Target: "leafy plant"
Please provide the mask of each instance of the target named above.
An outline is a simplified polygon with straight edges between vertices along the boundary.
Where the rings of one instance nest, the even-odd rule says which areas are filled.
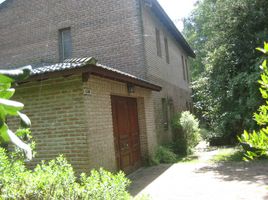
[[[159,146],[156,152],[155,157],[155,159],[154,157],[156,163],[176,163],[177,161],[177,155],[173,152],[172,151],[172,150],[166,147],[160,146]]]
[[[203,140],[209,141],[212,137],[216,137],[214,136],[216,135],[209,130],[205,128],[200,128],[200,134]]]
[[[176,148],[177,153],[182,154],[190,154],[195,146],[198,144],[201,138],[200,133],[199,122],[189,111],[185,111],[180,114],[176,115],[172,121],[172,125],[174,132],[175,150]]]
[[[260,131],[253,131],[252,133],[248,133],[246,130],[239,139],[245,151],[245,158],[246,160],[250,159],[254,159],[266,156],[268,156],[268,103],[267,98],[268,100],[268,73],[267,60],[265,59],[262,64],[261,66],[262,72],[261,76],[261,80],[259,80],[260,86],[261,84],[260,90],[262,97],[265,101],[265,104],[261,106],[258,110],[258,111],[259,112],[254,114],[254,118],[257,123],[260,127]],[[267,55],[268,55],[268,43],[264,43],[264,48],[256,48],[260,51]]]
[[[36,167],[33,171],[26,168],[21,160],[10,160],[3,148],[0,148],[0,199],[14,199],[18,200],[27,199],[48,199],[52,200],[65,199],[74,200],[79,199],[92,200],[90,199],[99,200],[105,199],[110,200],[115,200],[120,199],[124,200],[130,199],[130,196],[126,189],[130,182],[125,176],[124,173],[120,172],[116,174],[113,174],[103,169],[98,170],[92,170],[89,176],[85,174],[81,174],[80,180],[76,178],[73,168],[66,160],[63,156],[61,156],[47,163],[43,162]]]
[[[27,66],[16,70],[0,70],[0,146],[6,146],[10,141],[18,147],[24,150],[28,159],[32,159],[32,150],[29,145],[23,142],[14,132],[10,130],[6,122],[7,117],[12,116],[16,116],[20,117],[21,121],[21,128],[27,128],[31,126],[31,122],[29,118],[24,114],[20,112],[24,106],[22,103],[15,101],[9,99],[15,94],[15,89],[11,88],[11,84],[17,81],[21,81],[26,79],[30,74],[31,70],[31,66]]]

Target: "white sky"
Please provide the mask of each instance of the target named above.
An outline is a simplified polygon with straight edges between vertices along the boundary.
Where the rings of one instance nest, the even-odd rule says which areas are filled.
[[[183,28],[183,18],[187,17],[193,9],[195,4],[198,1],[196,0],[158,0],[158,1],[167,13],[171,19],[176,25],[181,32]]]
[[[158,0],[159,2],[167,13],[177,26],[180,29],[178,30],[182,30],[183,28],[182,20],[183,18],[188,16],[191,11],[194,7],[194,5],[197,0]],[[0,0],[0,4],[1,3],[5,0]]]

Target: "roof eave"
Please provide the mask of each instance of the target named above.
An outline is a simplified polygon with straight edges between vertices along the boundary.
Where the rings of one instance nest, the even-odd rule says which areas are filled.
[[[84,67],[68,69],[60,71],[48,72],[41,74],[33,75],[29,77],[26,81],[20,82],[20,84],[27,82],[35,81],[38,80],[38,81],[45,80],[50,78],[54,78],[62,76],[68,76],[82,74],[87,73],[90,75],[94,75],[100,77],[106,78],[108,79],[130,84],[155,91],[161,91],[162,87],[152,83],[146,81],[141,79],[139,79],[121,74],[115,71],[105,70],[107,69],[102,68],[97,65],[89,64],[82,66]]]
[[[152,11],[162,20],[163,20],[175,38],[179,44],[181,44],[183,48],[190,57],[195,58],[196,56],[196,55],[193,50],[180,32],[172,21],[166,13],[161,6],[157,1],[158,0],[152,0],[153,4],[152,5]]]

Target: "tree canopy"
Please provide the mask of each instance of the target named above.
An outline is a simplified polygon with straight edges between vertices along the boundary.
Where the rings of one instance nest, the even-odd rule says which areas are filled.
[[[268,40],[268,0],[200,0],[190,17],[185,20],[184,34],[196,52],[197,58],[192,61],[192,70],[194,97],[194,102],[197,114],[206,125],[219,135],[229,136],[227,138],[236,138],[237,133],[242,133],[243,129],[250,129],[254,128],[255,124],[252,120],[252,114],[262,102],[258,88],[258,80],[260,73],[258,67],[260,64],[260,53],[254,50],[258,46],[262,46],[263,42]]]

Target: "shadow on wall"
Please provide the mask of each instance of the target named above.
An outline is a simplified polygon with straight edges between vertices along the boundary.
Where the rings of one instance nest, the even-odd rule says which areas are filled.
[[[268,185],[268,161],[254,161],[249,163],[245,162],[224,162],[217,165],[211,166],[207,166],[196,170],[196,173],[200,173],[215,172],[217,177],[217,178],[221,179],[225,181],[245,181],[251,183],[257,183],[261,184]],[[268,192],[268,187],[267,189],[267,194]]]
[[[128,178],[132,181],[131,187],[130,185],[128,192],[133,196],[135,196],[138,194],[145,188],[149,185],[155,180],[159,177],[173,165],[171,164],[162,164],[148,168],[142,168],[133,173],[129,175],[128,174]]]

